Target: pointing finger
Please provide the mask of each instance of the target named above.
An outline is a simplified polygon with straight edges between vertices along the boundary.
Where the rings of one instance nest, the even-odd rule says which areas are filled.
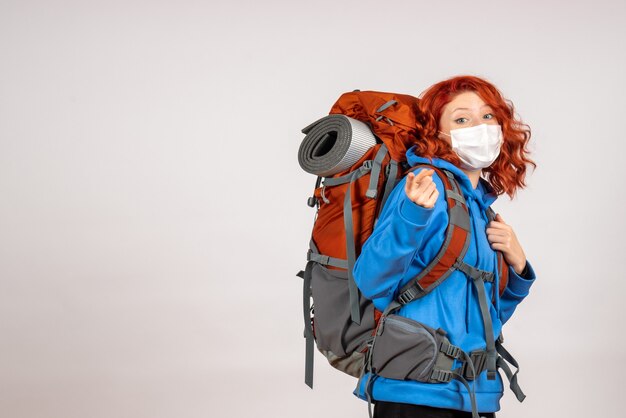
[[[416,176],[417,179],[420,180],[426,177],[427,176],[431,175],[435,172],[434,171],[433,169],[424,169],[420,171]]]

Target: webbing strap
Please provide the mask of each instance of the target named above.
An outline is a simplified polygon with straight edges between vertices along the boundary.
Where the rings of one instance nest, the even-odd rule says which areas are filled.
[[[452,187],[452,190],[462,196],[461,188],[458,186],[455,178],[453,173],[447,170],[444,170],[445,175],[446,175],[450,182]]]
[[[323,182],[324,186],[330,187],[351,182],[355,180],[368,173],[372,168],[372,160],[365,160],[361,166],[357,169],[349,173],[339,177],[335,177],[325,178]]]
[[[465,200],[460,194],[455,192],[456,191],[449,190],[447,191],[446,192],[446,197],[451,198],[463,204],[465,204]]]
[[[398,170],[398,163],[394,160],[392,158],[387,166],[387,179],[384,192],[382,201],[380,205],[381,211],[387,199],[394,187],[395,187]]]
[[[348,184],[344,200],[344,208],[343,208],[346,239],[348,266],[347,270],[348,274],[348,284],[350,300],[351,316],[352,321],[358,325],[360,325],[361,319],[359,301],[359,291],[353,276],[353,270],[356,258],[355,241],[353,224],[351,188],[353,182],[358,178],[357,175],[359,171],[358,170],[353,172],[352,178]]]
[[[444,183],[446,198],[448,205],[448,211],[449,223],[444,240],[438,253],[434,258],[422,271],[399,290],[397,299],[401,304],[406,304],[427,293],[444,280],[454,271],[454,263],[459,259],[463,259],[470,244],[470,219],[465,200],[460,193],[460,187],[452,174],[446,170],[441,170],[435,166],[424,165],[433,168],[439,175]],[[417,168],[423,165],[415,165],[412,169]]]
[[[477,375],[481,374],[485,369],[486,350],[476,350],[469,353],[470,362],[466,362],[462,367],[462,375],[468,380],[472,380],[476,379]]]
[[[359,168],[343,176],[336,178],[326,178],[323,185],[328,187],[340,184],[348,183],[348,185],[344,199],[344,223],[346,235],[347,262],[348,280],[348,285],[350,298],[351,314],[351,320],[357,324],[360,324],[359,291],[355,283],[352,270],[354,266],[356,258],[356,254],[352,210],[351,185],[356,180],[372,170],[372,160],[366,160]],[[380,172],[380,166],[377,171]]]
[[[494,284],[492,287],[492,303],[496,304],[495,303],[497,295],[499,284],[497,279],[494,279]],[[489,207],[485,210],[488,221],[490,222],[495,219],[495,213],[491,207]],[[497,257],[497,261],[496,270],[499,270],[500,266],[500,257],[502,256],[501,252],[496,250],[497,254],[496,259]],[[499,276],[498,279],[500,279]]]
[[[496,366],[497,354],[495,348],[495,342],[493,334],[493,327],[485,293],[484,281],[488,281],[489,276],[493,281],[493,273],[478,269],[468,265],[466,263],[457,261],[455,265],[457,268],[467,274],[472,280],[476,288],[478,297],[480,310],[485,330],[486,346],[486,353],[487,379],[492,380],[496,379]]]
[[[370,180],[368,188],[366,192],[366,197],[376,199],[377,195],[378,182],[382,166],[382,163],[387,153],[387,148],[385,144],[382,144],[377,153],[373,162],[373,167],[370,176]]]
[[[373,418],[372,407],[372,397],[371,393],[372,389],[372,386],[376,378],[377,377],[370,372],[367,379],[366,384],[365,390],[367,398],[368,404],[368,412],[369,418]]]
[[[407,304],[425,293],[424,289],[420,286],[418,281],[415,281],[412,286],[406,289],[398,295],[397,300],[402,304]]]
[[[502,251],[496,249],[497,257],[497,266],[496,268],[499,274],[498,278],[494,285],[492,299],[495,303],[498,291],[502,294],[507,285],[508,279],[508,266],[504,258]],[[496,215],[494,211],[490,206],[486,210],[486,215],[489,222],[494,221]]]
[[[492,282],[494,279],[494,273],[480,269],[470,265],[461,260],[457,260],[453,266],[455,268],[461,271],[474,280],[479,279],[485,282]]]
[[[389,107],[397,103],[397,101],[392,99],[387,102],[379,107],[376,111],[378,113],[382,112],[388,108]]]
[[[336,258],[330,256],[317,253],[313,252],[314,251],[309,250],[307,254],[307,261],[314,261],[324,265],[328,265],[344,269],[348,269],[348,264],[347,260]]]
[[[470,388],[469,384],[463,375],[463,371],[469,366],[472,376],[476,376],[476,371],[471,357],[459,347],[448,344],[442,344],[440,351],[452,358],[457,359],[461,358],[464,363],[463,366],[453,370],[448,370],[446,365],[443,369],[439,359],[439,358],[431,373],[430,380],[436,382],[449,383],[453,378],[462,382],[466,388],[470,397],[472,408],[472,418],[480,418],[478,414],[475,397],[475,387],[474,385]]]
[[[477,376],[477,372],[473,361],[471,357],[464,351],[459,348],[460,352],[460,355],[463,359],[465,363],[466,367],[468,366],[471,372],[472,377],[473,376]],[[459,372],[459,371],[464,369],[465,368],[460,368],[456,370],[455,371],[455,372]]]
[[[475,392],[474,385],[470,388],[469,384],[465,378],[457,372],[452,372],[455,379],[460,381],[466,388],[469,394],[472,408],[472,418],[481,418],[477,411],[477,407],[475,397]]]
[[[368,412],[369,418],[373,418],[372,409],[372,387],[373,383],[377,376],[373,374],[372,367],[372,357],[373,349],[375,342],[376,338],[379,334],[378,329],[377,329],[368,345],[366,356],[357,385],[357,388],[360,388],[363,377],[367,371],[368,375],[365,385],[365,394],[367,399],[368,405]],[[384,320],[384,316],[379,319],[378,326],[380,326]]]
[[[517,381],[517,374],[519,371],[519,366],[517,362],[513,357],[502,345],[498,340],[495,347],[500,355],[497,360],[497,365],[504,370],[505,373],[510,384],[509,386],[516,396],[518,401],[522,402],[526,396],[522,391]],[[516,369],[515,373],[512,373],[511,370],[508,366],[503,360],[509,361],[508,362],[513,365]]]
[[[314,261],[308,261],[304,271],[303,296],[304,331],[305,343],[305,382],[312,390],[313,386],[314,346],[314,338],[310,315],[310,305],[311,287],[312,269]]]

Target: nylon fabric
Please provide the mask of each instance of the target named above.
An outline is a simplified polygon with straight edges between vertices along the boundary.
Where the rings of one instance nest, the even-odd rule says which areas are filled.
[[[304,325],[305,347],[305,383],[311,388],[313,388],[314,344],[314,338],[310,317],[311,277],[312,279],[311,272],[314,261],[308,261],[304,271],[303,296],[303,309]]]
[[[487,378],[490,380],[495,380],[496,376],[496,361],[495,342],[492,321],[489,315],[489,307],[488,309],[485,293],[485,287],[483,279],[479,277],[472,279],[476,287],[479,302],[479,306],[485,330],[487,351]]]
[[[377,198],[377,189],[381,172],[382,164],[387,153],[387,147],[383,144],[379,149],[373,163],[368,190],[366,192],[366,197],[373,199]]]
[[[314,196],[318,206],[311,239],[316,243],[320,253],[334,258],[347,260],[347,241],[344,208],[344,200],[349,183],[351,187],[351,207],[354,229],[354,240],[357,256],[363,243],[371,233],[379,205],[378,199],[366,198],[365,193],[369,186],[372,161],[375,157],[382,144],[381,143],[368,151],[349,173],[339,173],[336,177],[324,178],[322,185],[316,188]],[[379,187],[385,186],[381,180]],[[388,164],[387,158],[384,164]]]
[[[354,280],[352,268],[354,265],[356,258],[356,252],[354,238],[354,225],[352,217],[352,184],[357,175],[354,175],[348,186],[344,199],[344,209],[343,209],[345,225],[346,237],[348,267],[348,284],[350,300],[351,314],[351,320],[357,324],[360,324],[361,320],[360,312],[358,303],[359,293],[358,289]]]
[[[418,99],[410,95],[385,92],[369,91],[354,91],[343,94],[331,108],[329,114],[341,114],[361,121],[369,125],[378,138],[385,143],[392,159],[399,161],[406,161],[406,150],[414,144],[415,139],[418,135],[417,128],[419,121]]]

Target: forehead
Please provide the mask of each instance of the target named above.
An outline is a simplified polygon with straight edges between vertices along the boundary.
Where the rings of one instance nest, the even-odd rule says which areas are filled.
[[[455,96],[444,108],[444,113],[450,113],[454,111],[458,108],[465,108],[478,111],[483,107],[487,105],[483,99],[475,92],[462,92]]]

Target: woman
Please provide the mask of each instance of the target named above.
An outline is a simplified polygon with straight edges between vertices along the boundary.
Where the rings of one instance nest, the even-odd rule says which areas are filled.
[[[517,189],[523,188],[527,165],[537,166],[528,158],[526,146],[530,138],[530,129],[515,118],[513,105],[489,82],[474,76],[459,76],[435,84],[420,96],[420,108],[423,118],[419,141],[406,153],[410,166],[426,163],[452,172],[461,189],[469,211],[471,228],[470,245],[462,261],[479,269],[494,273],[496,280],[480,289],[463,271],[456,270],[429,293],[403,306],[396,314],[445,331],[450,342],[468,353],[474,350],[484,350],[488,340],[485,329],[493,329],[492,342],[500,336],[503,324],[510,318],[516,307],[528,294],[535,277],[534,270],[528,261],[512,227],[498,214],[490,223],[485,212],[500,194],[507,193],[512,199]],[[372,234],[364,244],[354,269],[355,281],[363,294],[372,300],[378,310],[383,311],[398,296],[398,291],[431,262],[443,244],[448,224],[448,216],[443,181],[433,169],[418,168],[403,178],[391,193]],[[471,417],[471,397],[466,387],[457,380],[441,383],[391,379],[380,376],[365,376],[354,393],[363,399],[367,398],[366,386],[375,403],[374,417]],[[477,412],[486,417],[494,417],[503,393],[503,383],[499,372],[489,380],[484,369],[472,383]],[[501,296],[497,290],[497,250],[508,264],[508,280]],[[484,303],[482,313],[478,291],[485,292],[488,305],[488,315]],[[492,322],[490,327],[485,326],[485,320]]]

